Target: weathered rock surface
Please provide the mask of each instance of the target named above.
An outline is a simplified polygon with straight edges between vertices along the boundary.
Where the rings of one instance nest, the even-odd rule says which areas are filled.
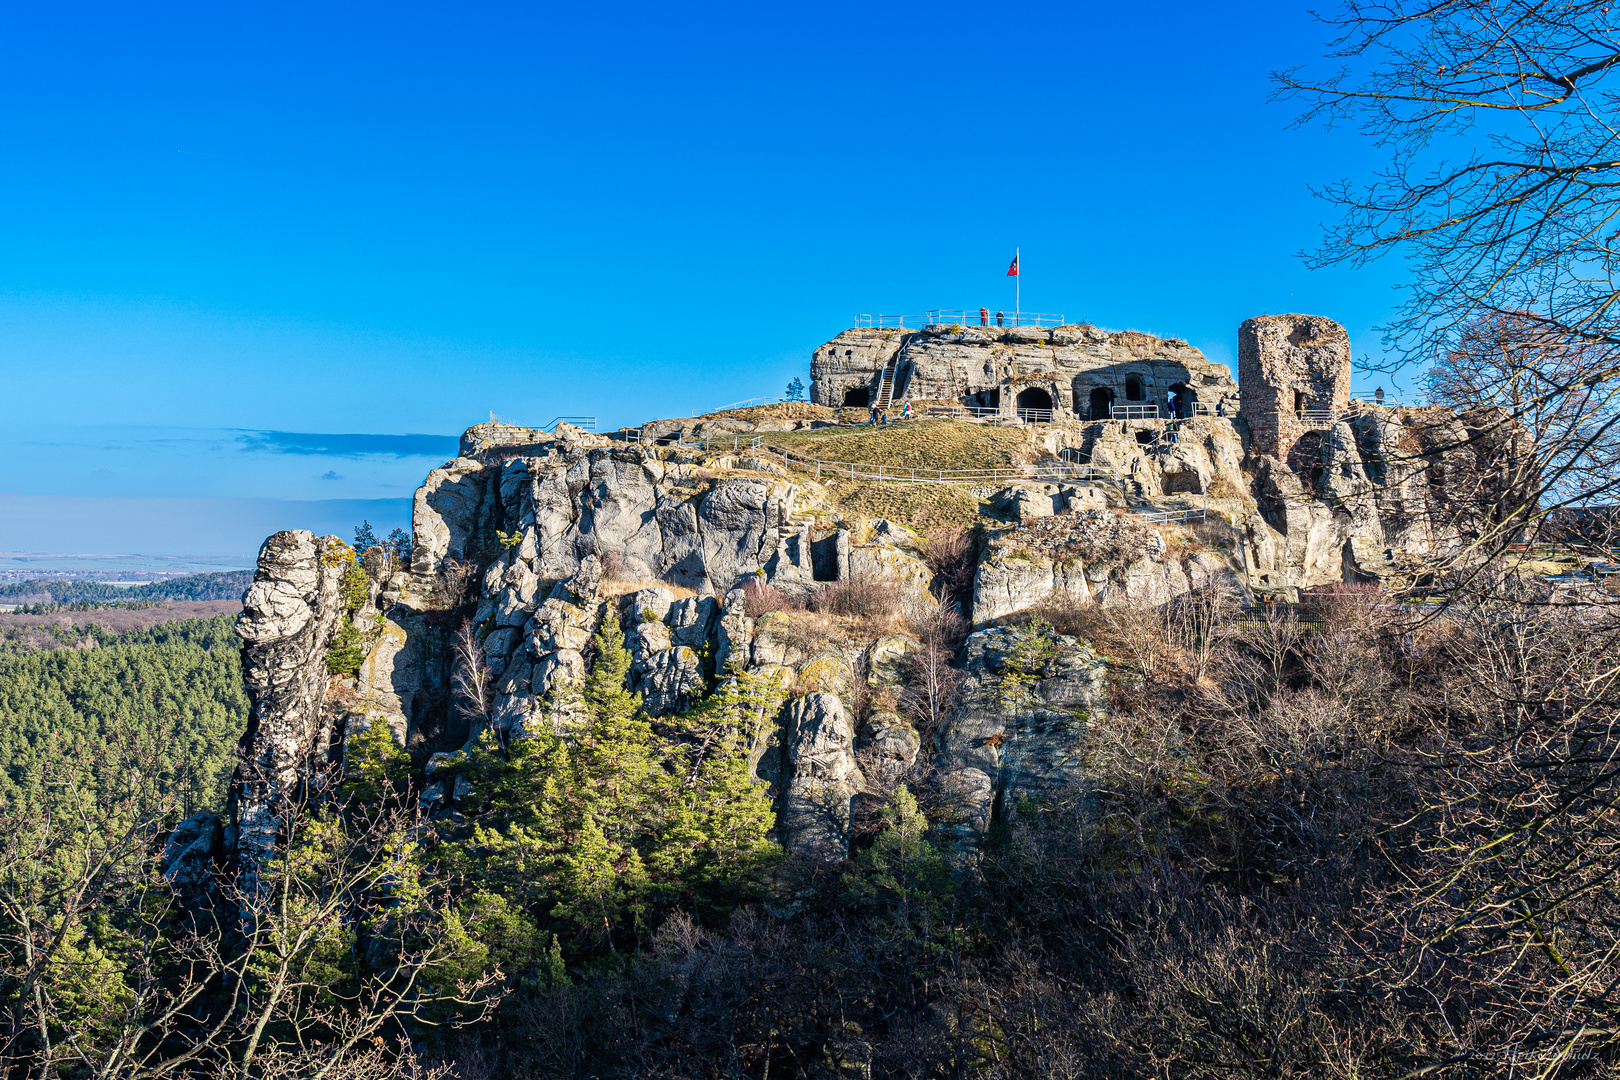
[[[274,850],[282,801],[295,795],[298,782],[328,745],[322,707],[328,681],[325,652],[342,611],[338,587],[353,552],[336,537],[317,537],[305,529],[274,533],[261,547],[255,579],[248,591],[235,629],[244,642],[243,670],[250,704],[248,726],[241,740],[242,756],[231,785],[229,846],[247,873]]]
[[[848,832],[854,796],[865,783],[855,758],[855,734],[842,702],[835,694],[817,692],[794,700],[788,710],[783,737],[781,794],[777,833],[786,850],[815,862],[834,863],[848,857]]]
[[[1172,416],[1172,401],[1178,396],[1189,413],[1195,400],[1236,413],[1237,387],[1225,366],[1209,364],[1200,351],[1181,340],[1160,338],[1133,331],[1110,332],[1082,324],[1053,328],[981,326],[971,319],[968,325],[943,324],[914,331],[857,328],[844,331],[812,353],[812,402],[836,406],[875,396],[885,365],[898,358],[898,376],[893,400],[947,401],[997,409],[1011,417],[1020,409],[1052,410],[1082,419],[1108,419],[1112,405],[1159,406],[1159,416]]]
[[[1084,790],[1090,780],[1083,757],[1085,730],[1093,718],[1107,713],[1107,666],[1084,641],[1060,635],[1052,636],[1053,656],[1039,671],[1020,672],[1009,669],[1008,660],[1020,632],[1002,626],[975,633],[965,643],[960,661],[964,676],[961,703],[940,731],[941,790],[957,809],[951,831],[966,848],[975,845],[989,827],[998,805],[1010,813],[1020,799],[1050,797],[1064,791]]]

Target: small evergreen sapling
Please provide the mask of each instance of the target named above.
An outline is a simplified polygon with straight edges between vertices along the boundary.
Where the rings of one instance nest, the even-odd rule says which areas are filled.
[[[785,396],[787,401],[792,402],[802,402],[805,397],[805,385],[799,377],[795,377],[787,386]]]

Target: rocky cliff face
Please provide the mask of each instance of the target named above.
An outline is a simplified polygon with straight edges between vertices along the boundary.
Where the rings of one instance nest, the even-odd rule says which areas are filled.
[[[788,701],[754,740],[753,775],[776,799],[776,838],[809,864],[843,860],[859,798],[901,778],[927,787],[966,851],[1017,800],[1087,785],[1079,744],[1088,724],[1107,714],[1111,671],[1084,641],[1052,634],[1033,668],[1006,621],[1045,604],[1160,606],[1197,589],[1237,594],[1339,581],[1399,577],[1401,563],[1465,536],[1485,494],[1517,482],[1491,457],[1516,454],[1511,435],[1493,436],[1489,417],[1372,408],[1320,427],[1281,456],[1256,451],[1244,416],[1206,414],[1180,420],[1063,418],[1030,429],[1029,452],[1053,463],[1053,477],[963,485],[962,498],[979,507],[964,612],[975,630],[953,661],[963,694],[934,730],[921,731],[905,715],[907,667],[922,648],[916,630],[943,590],[924,537],[903,523],[843,510],[832,478],[790,469],[742,436],[828,423],[825,419],[680,421],[612,439],[564,427],[556,433],[472,429],[460,457],[431,472],[414,500],[414,556],[351,613],[338,600],[338,582],[352,555],[340,541],[292,531],[269,538],[240,624],[253,711],[224,845],[249,867],[275,844],[277,805],[357,730],[383,723],[429,775],[487,727],[510,739],[540,723],[569,724],[546,697],[587,674],[589,639],[613,611],[632,659],[628,683],[652,718],[671,716],[707,694],[733,666],[784,688]],[[952,350],[997,349],[998,380],[1064,365],[1062,350],[1123,350],[1225,396],[1230,381],[1179,343],[1081,335],[977,342],[972,329],[915,340],[863,331],[864,363],[910,349],[941,371],[969,362]],[[894,589],[896,612],[885,622],[794,609],[822,587],[853,581]],[[470,707],[454,693],[454,638],[463,625],[474,635],[494,688],[486,707]],[[345,617],[368,643],[357,677],[328,679],[323,653]],[[176,875],[219,844],[205,821],[175,841]],[[444,780],[428,786],[423,805],[431,814],[454,815],[461,792]],[[657,444],[700,427],[736,434],[732,447]],[[771,588],[783,609],[749,615],[748,585]],[[1209,520],[1177,525],[1151,513],[1208,506]],[[855,353],[818,359],[828,380]],[[945,389],[918,367],[917,392]]]
[[[1200,351],[1185,342],[1132,331],[1109,332],[1086,324],[1049,328],[971,325],[931,325],[919,330],[848,329],[813,352],[811,400],[824,405],[865,404],[861,398],[875,398],[890,362],[895,361],[894,404],[907,400],[998,408],[1012,416],[1018,408],[1056,410],[1081,419],[1109,419],[1111,405],[1159,406],[1159,417],[1176,415],[1171,402],[1180,395],[1184,414],[1190,414],[1193,401],[1237,412],[1238,390],[1226,366],[1210,364]]]
[[[231,784],[226,845],[247,873],[274,849],[279,830],[279,809],[284,800],[297,797],[299,787],[323,761],[333,732],[324,715],[328,682],[325,653],[343,611],[338,590],[345,570],[352,563],[352,550],[335,537],[316,537],[305,529],[274,533],[261,548],[255,580],[247,592],[236,630],[244,642],[243,668],[251,705],[247,729],[241,741],[242,757]]]

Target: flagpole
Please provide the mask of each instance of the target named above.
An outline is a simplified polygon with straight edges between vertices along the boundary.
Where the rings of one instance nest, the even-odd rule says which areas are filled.
[[[1022,274],[1021,261],[1021,249],[1015,247],[1015,263],[1018,268],[1018,273],[1015,277],[1015,325],[1019,325],[1021,313],[1021,278]]]

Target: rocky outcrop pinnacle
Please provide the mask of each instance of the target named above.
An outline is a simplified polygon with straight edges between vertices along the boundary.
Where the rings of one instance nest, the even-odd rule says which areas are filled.
[[[342,611],[340,582],[353,554],[337,537],[317,537],[305,529],[272,534],[261,547],[255,579],[248,591],[235,629],[244,642],[243,669],[251,705],[248,726],[241,740],[241,755],[230,789],[230,823],[226,844],[247,876],[273,850],[279,830],[280,808],[286,799],[295,796],[314,759],[327,748],[322,708],[328,680],[325,654]]]

